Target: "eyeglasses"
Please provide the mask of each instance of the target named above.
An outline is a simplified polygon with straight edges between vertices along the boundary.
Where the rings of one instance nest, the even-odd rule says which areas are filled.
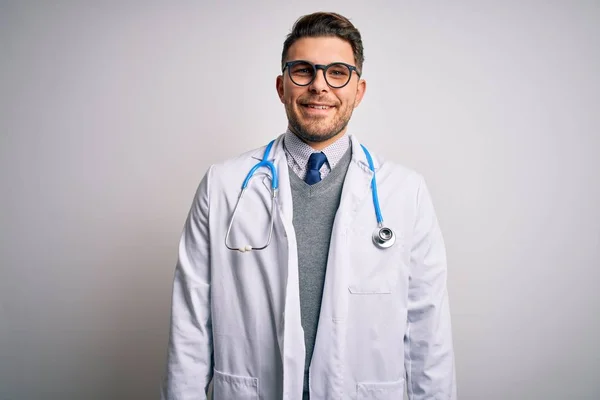
[[[337,62],[326,65],[316,64],[303,60],[287,61],[282,70],[283,73],[287,67],[289,76],[293,83],[299,86],[307,86],[311,84],[316,77],[317,70],[323,70],[325,80],[330,87],[335,88],[342,88],[348,84],[352,75],[352,71],[355,71],[358,77],[360,77],[360,73],[356,67],[342,62]]]

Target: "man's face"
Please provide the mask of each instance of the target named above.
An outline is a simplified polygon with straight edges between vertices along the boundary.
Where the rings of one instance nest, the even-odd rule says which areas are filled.
[[[325,80],[322,70],[318,70],[315,79],[309,86],[299,86],[292,82],[286,69],[283,74],[277,77],[276,85],[278,94],[285,107],[290,130],[315,148],[323,148],[337,139],[337,135],[345,132],[354,108],[358,106],[363,97],[366,87],[366,82],[358,77],[354,70],[348,85],[341,88],[331,88]],[[327,65],[334,62],[342,62],[356,66],[352,49],[349,43],[336,37],[319,37],[317,38],[303,38],[296,41],[289,49],[286,61],[304,60],[317,64]]]

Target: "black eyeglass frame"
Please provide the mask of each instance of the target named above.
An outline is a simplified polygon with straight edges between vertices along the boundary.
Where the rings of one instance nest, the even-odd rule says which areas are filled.
[[[324,78],[327,84],[332,88],[339,89],[345,87],[349,83],[352,78],[352,72],[354,71],[360,79],[361,74],[357,67],[343,62],[337,62],[331,63],[327,65],[317,64],[313,64],[312,62],[304,60],[293,60],[285,63],[282,69],[282,73],[284,73],[286,68],[287,68],[290,79],[295,85],[300,86],[307,86],[313,83],[317,76],[318,70],[323,70]],[[327,71],[330,67],[336,65],[343,65],[347,67],[350,72],[349,77],[347,81],[344,85],[340,86],[335,86],[331,85],[327,79]],[[305,63],[310,65],[313,67],[314,73],[312,79],[308,83],[304,84],[299,84],[295,82],[291,75],[291,67],[301,63]]]

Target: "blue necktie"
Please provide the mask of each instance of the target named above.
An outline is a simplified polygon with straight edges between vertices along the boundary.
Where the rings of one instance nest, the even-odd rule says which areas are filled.
[[[308,169],[305,178],[305,182],[310,185],[314,184],[321,181],[321,176],[319,171],[327,159],[325,154],[321,152],[317,153],[314,153],[310,155],[307,166]]]

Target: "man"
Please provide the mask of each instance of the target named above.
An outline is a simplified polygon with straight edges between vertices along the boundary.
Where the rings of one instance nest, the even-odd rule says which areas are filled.
[[[212,379],[215,400],[246,399],[401,399],[405,386],[410,399],[456,399],[454,361],[446,283],[446,257],[443,241],[426,185],[419,174],[366,153],[356,137],[346,132],[353,110],[362,101],[367,83],[360,77],[364,57],[360,33],[345,17],[332,13],[316,13],[299,18],[283,45],[282,74],[276,78],[276,88],[289,120],[288,130],[272,144],[209,168],[198,189],[182,235],[174,283],[167,374],[163,389],[164,400],[205,399]],[[389,230],[380,237],[376,213],[376,195]],[[264,162],[240,198],[240,188],[249,171],[264,158]],[[373,169],[377,191],[373,191]]]

